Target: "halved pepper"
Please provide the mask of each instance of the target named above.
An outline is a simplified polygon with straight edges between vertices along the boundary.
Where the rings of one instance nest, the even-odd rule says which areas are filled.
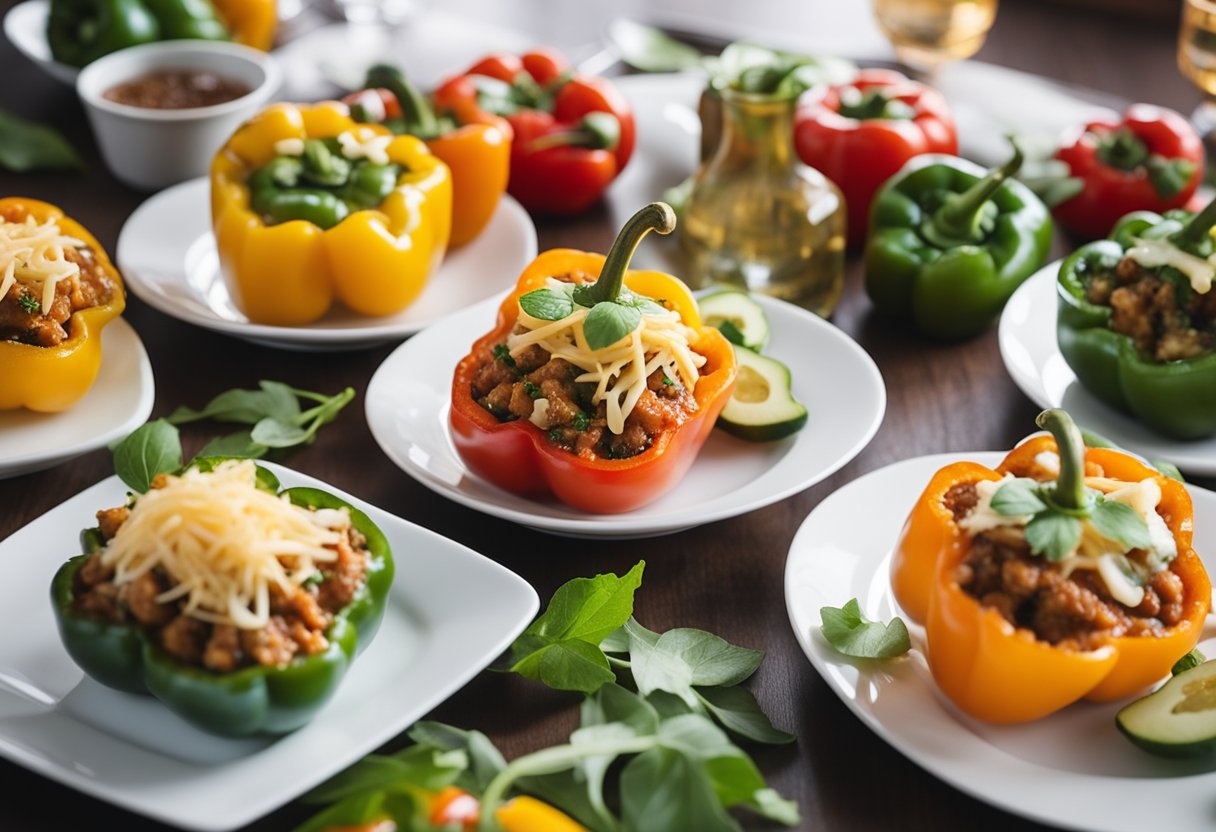
[[[575,508],[598,513],[621,513],[652,502],[675,485],[688,470],[730,396],[736,376],[736,361],[732,347],[717,329],[702,325],[695,299],[682,280],[656,271],[626,271],[629,259],[644,233],[655,228],[667,234],[674,226],[674,216],[666,205],[667,220],[644,209],[626,224],[608,256],[566,249],[545,251],[524,270],[513,292],[501,303],[495,327],[476,342],[470,352],[458,364],[453,378],[450,417],[454,444],[463,461],[476,474],[505,490],[524,495],[551,494]],[[678,313],[682,322],[697,334],[690,348],[707,359],[693,392],[698,409],[677,427],[659,434],[645,451],[624,460],[579,456],[551,443],[544,432],[527,419],[503,422],[473,399],[472,384],[483,354],[512,333],[520,313],[519,299],[524,294],[545,287],[550,277],[573,275],[579,283],[613,284],[659,302]]]
[[[1017,148],[1011,161],[991,172],[957,157],[930,154],[914,157],[875,194],[871,218],[871,234],[865,250],[865,289],[878,311],[890,316],[910,320],[922,333],[947,340],[974,336],[991,326],[1016,288],[1047,261],[1053,227],[1048,209],[1024,184],[1012,178],[1020,168],[1023,156]]]
[[[1058,274],[1057,287],[1058,306],[1057,337],[1062,356],[1085,389],[1110,406],[1129,413],[1160,433],[1185,441],[1216,435],[1216,351],[1190,359],[1159,361],[1139,351],[1132,338],[1111,329],[1112,307],[1090,302],[1087,291],[1087,276],[1097,268],[1112,271],[1140,239],[1165,241],[1191,256],[1210,257],[1216,252],[1209,230],[1216,224],[1216,201],[1197,214],[1174,210],[1164,216],[1144,211],[1134,212],[1121,219],[1112,230],[1112,238],[1087,244],[1065,259]]]
[[[55,573],[51,588],[52,605],[62,641],[70,656],[87,674],[107,686],[130,693],[153,695],[179,716],[205,731],[226,736],[288,733],[307,723],[330,700],[356,656],[369,644],[381,623],[394,573],[392,555],[385,535],[365,514],[334,495],[321,490],[301,487],[282,491],[294,504],[311,508],[348,508],[353,526],[364,535],[369,556],[365,580],[348,605],[336,613],[325,636],[329,643],[324,652],[295,659],[280,668],[257,665],[222,674],[183,664],[167,654],[136,625],[108,623],[80,615],[73,608],[75,576],[91,554],[105,544],[97,528],[82,532],[83,554],[70,559]],[[269,472],[259,471],[260,481]]]
[[[1174,662],[1187,653],[1199,639],[1210,606],[1211,584],[1202,562],[1192,548],[1193,512],[1187,488],[1119,450],[1081,447],[1079,434],[1060,443],[1050,435],[1033,436],[1011,451],[995,470],[967,461],[946,466],[935,475],[913,508],[894,552],[890,576],[896,599],[911,619],[925,624],[929,665],[938,686],[962,711],[995,724],[1035,720],[1081,699],[1107,701],[1129,696],[1168,674]],[[945,496],[956,485],[1001,479],[1006,474],[1043,480],[1053,476],[1039,461],[1044,452],[1060,457],[1061,481],[1072,471],[1133,483],[1152,478],[1163,492],[1158,508],[1174,538],[1178,553],[1168,567],[1183,581],[1183,621],[1155,636],[1111,636],[1097,650],[1076,650],[1038,640],[1031,630],[1013,627],[996,609],[985,606],[959,586],[957,571],[969,553],[972,538],[955,521]]]
[[[91,249],[97,261],[116,286],[113,296],[107,303],[75,311],[67,323],[68,339],[56,346],[46,347],[0,340],[0,410],[27,409],[43,412],[57,412],[69,409],[89,391],[99,371],[102,358],[101,330],[125,309],[125,296],[121,278],[100,243],[83,227],[63,214],[59,208],[41,201],[17,197],[0,198],[0,216],[14,208],[32,217],[40,223],[53,219],[65,235],[81,240]]]
[[[255,323],[289,326],[306,324],[323,316],[337,299],[359,314],[377,316],[399,312],[415,300],[444,255],[450,235],[452,186],[448,168],[413,136],[393,136],[384,126],[354,122],[347,106],[333,101],[315,105],[275,104],[241,126],[215,157],[211,171],[212,218],[221,267],[236,305]],[[385,137],[387,158],[403,170],[387,197],[376,207],[351,212],[329,229],[300,218],[270,226],[251,206],[250,177],[279,156],[276,145],[284,139],[330,139],[345,134],[373,139]]]
[[[507,186],[509,173],[512,130],[506,119],[483,111],[463,112],[473,120],[460,122],[456,113],[444,112],[437,114],[427,100],[395,66],[380,64],[369,68],[364,89],[344,98],[357,121],[383,124],[395,133],[413,135],[425,141],[429,150],[450,168],[453,188],[451,246],[460,246],[476,238],[491,219]]]

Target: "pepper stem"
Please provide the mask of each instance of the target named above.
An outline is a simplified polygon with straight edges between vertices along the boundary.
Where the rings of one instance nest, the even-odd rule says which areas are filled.
[[[644,236],[652,230],[663,235],[671,233],[676,227],[676,216],[671,206],[663,202],[654,202],[641,209],[624,224],[606,258],[597,281],[586,288],[582,295],[587,305],[617,299],[623,286],[624,277],[634,253]]]
[[[1054,501],[1060,508],[1076,510],[1086,509],[1088,502],[1084,484],[1085,446],[1081,431],[1067,412],[1061,409],[1050,409],[1040,413],[1035,422],[1039,427],[1050,432],[1056,441],[1060,463],[1060,472],[1055,490]]]
[[[1213,199],[1198,213],[1191,218],[1184,227],[1171,236],[1171,242],[1177,245],[1196,244],[1202,241],[1216,223],[1216,199]]]
[[[1096,153],[1100,161],[1111,168],[1124,171],[1133,171],[1146,162],[1150,155],[1147,145],[1129,129],[1122,128],[1109,133],[1098,141]]]
[[[1011,139],[1014,153],[1011,159],[999,168],[994,169],[962,193],[951,195],[923,226],[922,230],[929,242],[944,248],[960,245],[982,242],[988,230],[984,226],[992,209],[986,209],[989,200],[1006,180],[1014,176],[1020,169],[1023,162],[1023,153],[1017,142]]]
[[[368,69],[365,83],[365,87],[386,89],[395,96],[401,109],[407,132],[424,139],[436,137],[439,133],[438,122],[433,109],[418,89],[411,84],[400,69],[390,64],[376,64]]]

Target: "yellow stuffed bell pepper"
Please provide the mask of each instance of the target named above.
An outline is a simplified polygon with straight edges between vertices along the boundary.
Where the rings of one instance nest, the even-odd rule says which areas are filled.
[[[285,326],[303,325],[321,318],[337,300],[361,315],[382,316],[399,312],[416,299],[446,251],[451,228],[452,188],[449,169],[414,136],[395,136],[383,127],[353,122],[346,106],[333,101],[315,105],[275,104],[239,128],[213,160],[211,176],[212,218],[221,267],[235,304],[255,323]]]
[[[121,279],[101,245],[90,233],[55,206],[36,200],[13,197],[0,199],[0,410],[27,409],[44,412],[66,411],[90,390],[102,361],[101,329],[124,310],[125,298]]]

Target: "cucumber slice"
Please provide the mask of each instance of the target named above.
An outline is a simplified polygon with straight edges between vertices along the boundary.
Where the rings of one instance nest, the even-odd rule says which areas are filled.
[[[757,352],[762,351],[769,339],[769,326],[767,318],[761,306],[744,292],[726,291],[709,295],[698,300],[703,324],[721,329],[732,343]]]
[[[719,416],[718,424],[730,433],[751,441],[765,441],[779,439],[795,433],[806,424],[808,417],[807,409],[792,397],[789,370],[784,364],[743,347],[735,346],[738,363],[738,375],[732,395]]]
[[[1208,756],[1216,752],[1216,660],[1202,663],[1173,677],[1157,691],[1134,702],[1120,710],[1116,718],[1117,726],[1134,744],[1151,753],[1163,756],[1179,758]]]

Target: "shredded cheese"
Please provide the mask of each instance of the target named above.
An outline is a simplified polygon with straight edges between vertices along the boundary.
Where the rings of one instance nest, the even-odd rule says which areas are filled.
[[[302,156],[304,152],[305,146],[304,139],[297,137],[290,137],[275,141],[274,148],[276,154],[283,156]]]
[[[353,161],[361,158],[365,158],[374,164],[385,165],[389,164],[390,160],[387,150],[395,137],[391,135],[379,135],[374,131],[367,128],[361,128],[356,131],[345,131],[337,136],[342,155],[349,160]]]
[[[102,562],[115,569],[115,585],[128,584],[154,568],[161,568],[175,584],[156,598],[161,604],[186,597],[183,613],[204,621],[231,624],[244,629],[259,629],[269,622],[269,588],[274,583],[288,595],[319,570],[317,564],[337,560],[336,544],[351,524],[346,510],[304,508],[256,487],[256,465],[250,460],[223,462],[210,473],[192,469],[141,496],[102,554]]]
[[[590,349],[584,334],[583,325],[589,309],[577,306],[570,315],[556,321],[533,318],[521,308],[517,322],[527,331],[510,334],[507,344],[511,356],[516,357],[529,346],[537,344],[555,358],[560,358],[584,371],[574,380],[596,384],[592,403],[605,402],[607,427],[614,434],[622,434],[626,420],[647,388],[647,379],[661,368],[668,378],[677,379],[690,390],[695,387],[706,358],[690,349],[689,343],[695,335],[692,329],[683,324],[678,313],[670,310],[643,314],[639,326],[631,333],[612,345],[596,350]],[[550,287],[560,290],[565,284],[550,278]]]
[[[40,297],[41,311],[46,315],[53,304],[58,282],[80,276],[80,266],[64,257],[68,248],[85,248],[84,242],[63,234],[54,219],[39,224],[32,216],[27,216],[24,222],[0,222],[0,299],[4,298],[18,282]]]
[[[1216,254],[1205,259],[1181,250],[1167,240],[1157,239],[1152,240],[1136,239],[1134,247],[1127,250],[1126,255],[1144,268],[1154,268],[1164,266],[1170,266],[1185,274],[1196,294],[1205,294],[1211,290],[1214,277],[1216,277]]]

